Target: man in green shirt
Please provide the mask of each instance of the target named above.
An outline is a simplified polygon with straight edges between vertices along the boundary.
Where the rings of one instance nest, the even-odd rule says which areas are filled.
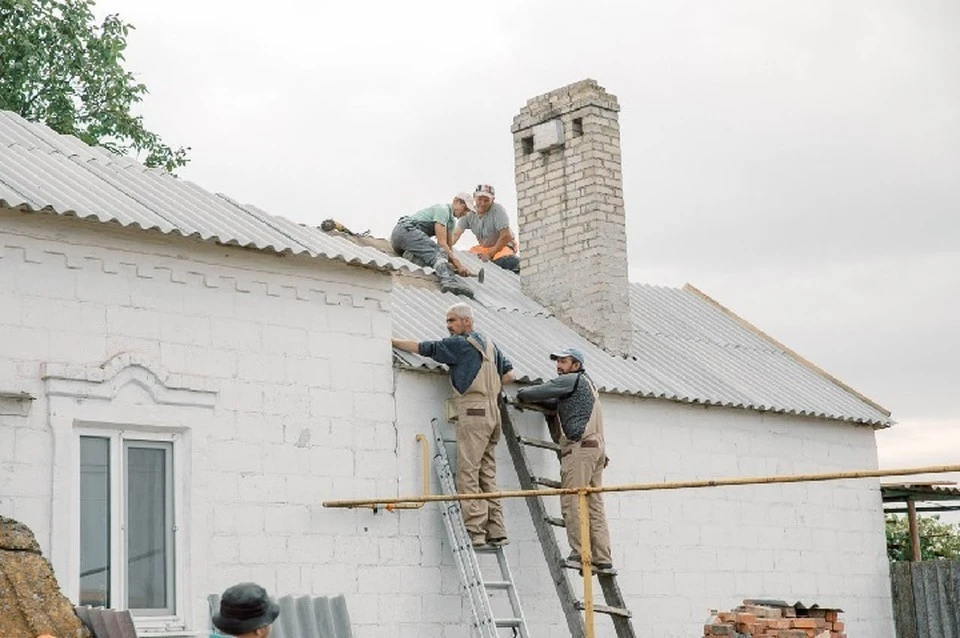
[[[473,297],[473,291],[459,276],[469,276],[469,272],[457,258],[450,244],[457,219],[475,210],[474,198],[463,192],[456,195],[451,204],[439,204],[426,208],[408,216],[401,217],[393,230],[390,240],[395,253],[421,266],[433,268],[443,291]]]

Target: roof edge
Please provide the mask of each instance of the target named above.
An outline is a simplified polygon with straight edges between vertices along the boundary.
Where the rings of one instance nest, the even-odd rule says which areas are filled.
[[[315,251],[296,241],[300,249],[296,251],[290,248],[279,249],[271,244],[261,245],[254,243],[242,244],[237,241],[224,240],[218,235],[204,236],[198,232],[188,234],[179,228],[175,227],[168,231],[156,226],[144,227],[136,221],[125,223],[115,219],[104,220],[95,214],[82,215],[73,209],[59,210],[51,205],[35,208],[27,203],[13,204],[0,197],[0,211],[33,215],[47,215],[57,218],[91,223],[103,226],[111,226],[129,232],[157,233],[172,240],[193,239],[201,243],[232,248],[240,248],[274,256],[295,255],[318,261],[329,261],[336,262],[352,267],[374,271],[388,276],[403,270],[389,263],[379,264],[372,258],[349,257],[341,252]]]
[[[891,412],[885,408],[818,366],[798,353],[777,340],[691,284],[687,282],[682,289],[690,292],[712,305],[745,328],[753,332],[782,350],[789,356],[805,367],[846,391],[885,415],[891,418]]]
[[[598,392],[608,395],[667,401],[673,403],[689,405],[701,405],[707,407],[737,409],[761,413],[767,413],[804,418],[820,419],[866,427],[870,427],[875,430],[886,429],[892,426],[892,422],[833,416],[827,414],[791,409],[767,408],[754,405],[726,403],[707,399],[689,399],[674,395],[655,394],[651,392],[621,390],[617,388],[599,387]],[[433,366],[426,363],[415,364],[407,362],[394,350],[393,367],[415,373],[445,375],[449,372],[441,363]],[[534,384],[546,382],[544,378],[525,375],[514,380],[520,384]]]

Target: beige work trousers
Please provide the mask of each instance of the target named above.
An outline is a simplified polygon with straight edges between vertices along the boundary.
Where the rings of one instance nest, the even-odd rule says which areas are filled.
[[[466,494],[497,491],[495,453],[500,434],[499,412],[493,413],[491,401],[471,401],[462,399],[458,412],[456,485],[458,492]],[[466,528],[473,540],[487,540],[507,537],[501,500],[464,500],[460,502]]]
[[[561,458],[561,486],[565,488],[586,487],[598,487],[602,485],[602,477],[605,461],[605,453],[603,447],[582,447],[577,444],[565,449],[570,452]],[[612,563],[609,534],[602,497],[600,493],[592,493],[587,495],[592,563]],[[571,495],[561,495],[561,510],[566,529],[568,541],[572,551],[578,555],[581,554],[580,532],[579,497],[576,493]]]

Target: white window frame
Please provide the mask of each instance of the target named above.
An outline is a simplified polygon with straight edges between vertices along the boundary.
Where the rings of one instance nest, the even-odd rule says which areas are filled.
[[[112,426],[101,423],[75,422],[75,440],[73,465],[74,471],[75,534],[75,550],[72,554],[77,576],[76,588],[79,588],[80,541],[80,437],[88,436],[109,439],[110,474],[108,479],[110,488],[110,563],[113,567],[110,574],[110,600],[112,609],[126,609],[127,593],[126,572],[127,558],[126,501],[126,453],[130,442],[169,443],[171,456],[170,471],[167,482],[172,488],[172,529],[173,571],[171,584],[173,592],[171,613],[152,613],[148,610],[130,609],[138,632],[155,632],[180,631],[185,628],[184,607],[185,578],[182,541],[184,490],[183,445],[181,432],[165,432],[125,426]]]
[[[185,569],[191,562],[193,539],[206,539],[206,522],[193,487],[195,446],[205,448],[205,432],[213,416],[217,402],[218,382],[209,378],[169,373],[148,353],[122,352],[99,364],[85,365],[46,363],[40,367],[46,393],[46,416],[53,439],[50,551],[50,560],[67,597],[76,605],[79,599],[80,549],[80,435],[125,437],[129,439],[173,442],[174,549],[174,582],[175,614],[160,616],[133,616],[138,636],[192,636],[191,627],[196,621],[192,591],[204,587],[202,574]],[[119,525],[120,517],[114,516],[110,525]],[[110,494],[120,493],[114,485]],[[112,537],[122,539],[118,530]]]

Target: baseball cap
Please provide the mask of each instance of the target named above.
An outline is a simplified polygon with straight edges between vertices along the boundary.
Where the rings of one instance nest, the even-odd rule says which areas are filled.
[[[579,362],[581,366],[585,366],[585,359],[583,353],[577,348],[573,347],[569,347],[550,354],[550,359],[554,360],[565,357],[569,357],[574,359]]]
[[[474,196],[484,196],[492,198],[496,197],[495,196],[495,190],[492,185],[484,184],[479,184],[476,188]]]
[[[476,212],[476,207],[474,197],[466,192],[460,192],[455,195],[455,199],[461,199],[465,203],[467,207],[470,212]]]

